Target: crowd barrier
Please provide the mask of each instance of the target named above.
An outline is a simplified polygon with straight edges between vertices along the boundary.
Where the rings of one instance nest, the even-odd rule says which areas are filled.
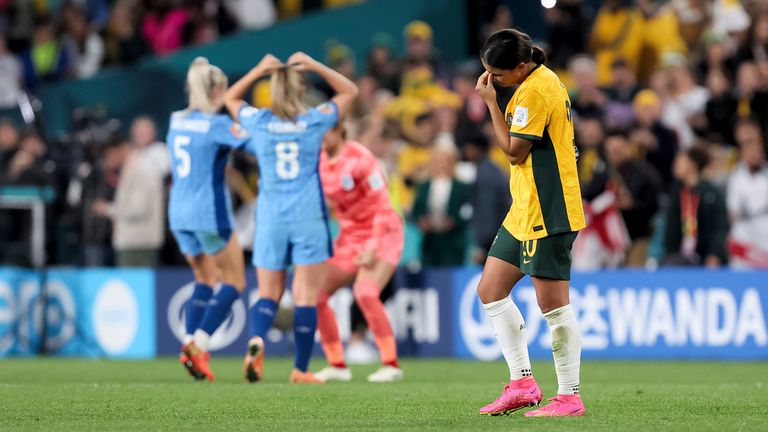
[[[748,272],[672,269],[653,272],[618,270],[573,274],[572,301],[583,332],[583,357],[597,359],[694,359],[747,360],[768,359],[768,313],[768,272]],[[46,351],[60,355],[120,358],[144,358],[177,354],[183,332],[183,306],[192,289],[192,275],[188,270],[52,269],[44,273],[3,267],[0,271],[0,356],[27,356],[39,353],[43,324],[45,328]],[[476,267],[411,273],[401,270],[394,276],[395,294],[387,303],[401,354],[408,356],[447,356],[469,359],[492,360],[500,357],[493,331],[475,292],[481,273]],[[247,339],[247,307],[258,299],[255,279],[249,271],[248,292],[234,305],[233,312],[211,339],[212,352],[225,355],[241,355]],[[550,358],[550,337],[547,325],[538,309],[532,283],[526,277],[512,293],[527,323],[530,354],[536,358]],[[291,305],[289,293],[281,304],[274,328],[268,333],[268,350],[274,356],[292,352]],[[348,289],[335,294],[331,303],[338,316],[343,339],[349,336],[351,293]]]

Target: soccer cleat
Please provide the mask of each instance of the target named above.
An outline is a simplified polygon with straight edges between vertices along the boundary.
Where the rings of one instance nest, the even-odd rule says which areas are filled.
[[[264,351],[265,347],[263,339],[259,336],[255,336],[249,340],[247,352],[244,361],[244,371],[246,380],[252,383],[260,381],[263,376],[263,371]]]
[[[558,395],[548,400],[552,403],[538,409],[523,414],[527,417],[550,417],[573,416],[583,416],[585,413],[585,408],[579,394],[569,395]]]
[[[314,374],[316,375],[314,376],[326,382],[333,381],[338,381],[347,382],[351,380],[352,376],[351,371],[348,367],[346,368],[342,368],[331,366],[329,366]]]
[[[290,375],[289,380],[291,384],[321,384],[325,383],[325,381],[311,372],[302,372],[297,369],[293,369]]]
[[[204,380],[205,376],[201,373],[195,370],[192,362],[188,356],[184,353],[185,347],[186,349],[186,344],[182,346],[181,351],[179,355],[179,359],[180,363],[184,366],[188,373],[196,380]]]
[[[494,416],[503,415],[507,415],[520,409],[540,404],[542,397],[541,390],[533,377],[525,377],[520,379],[512,381],[505,385],[503,393],[493,402],[480,409],[480,414]]]
[[[368,376],[367,380],[370,382],[380,383],[389,382],[401,381],[404,376],[403,370],[397,367],[389,366],[384,366],[372,374]]]
[[[211,371],[209,366],[210,354],[207,352],[197,347],[194,342],[189,342],[182,347],[182,352],[180,356],[180,360],[195,379],[200,380],[207,379],[214,382],[214,376]]]

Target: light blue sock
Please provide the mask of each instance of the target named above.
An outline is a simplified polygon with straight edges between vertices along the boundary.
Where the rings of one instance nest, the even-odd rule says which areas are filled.
[[[200,329],[204,331],[211,336],[215,330],[221,325],[230,313],[232,304],[239,298],[239,292],[231,285],[223,284],[215,296],[210,300],[201,324]]]
[[[315,331],[317,327],[317,307],[295,307],[293,328],[294,326],[295,352],[295,368],[303,372],[307,372],[314,345],[314,341]]]

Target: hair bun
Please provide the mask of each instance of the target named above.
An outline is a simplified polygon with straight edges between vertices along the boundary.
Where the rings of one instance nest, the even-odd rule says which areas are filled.
[[[546,62],[546,55],[545,51],[541,47],[534,45],[533,44],[531,51],[531,60],[538,65],[543,64]]]

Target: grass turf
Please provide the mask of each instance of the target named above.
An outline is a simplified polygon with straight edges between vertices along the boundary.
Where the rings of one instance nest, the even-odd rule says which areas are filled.
[[[766,430],[768,426],[768,363],[619,362],[584,362],[582,376],[583,397],[587,408],[587,417],[558,419],[523,418],[521,411],[507,417],[481,417],[476,410],[499,395],[506,369],[502,362],[486,363],[449,360],[404,360],[405,382],[390,384],[367,384],[364,377],[377,366],[353,366],[354,382],[309,386],[294,386],[286,384],[291,365],[288,359],[268,359],[265,382],[248,386],[240,376],[240,359],[215,359],[212,364],[217,383],[191,382],[175,359],[168,358],[151,361],[107,361],[72,359],[13,359],[0,361],[0,431],[51,430],[234,431],[345,430],[633,430]],[[552,363],[542,362],[533,365],[546,398],[556,390]],[[314,362],[315,368],[323,365],[319,359]]]

